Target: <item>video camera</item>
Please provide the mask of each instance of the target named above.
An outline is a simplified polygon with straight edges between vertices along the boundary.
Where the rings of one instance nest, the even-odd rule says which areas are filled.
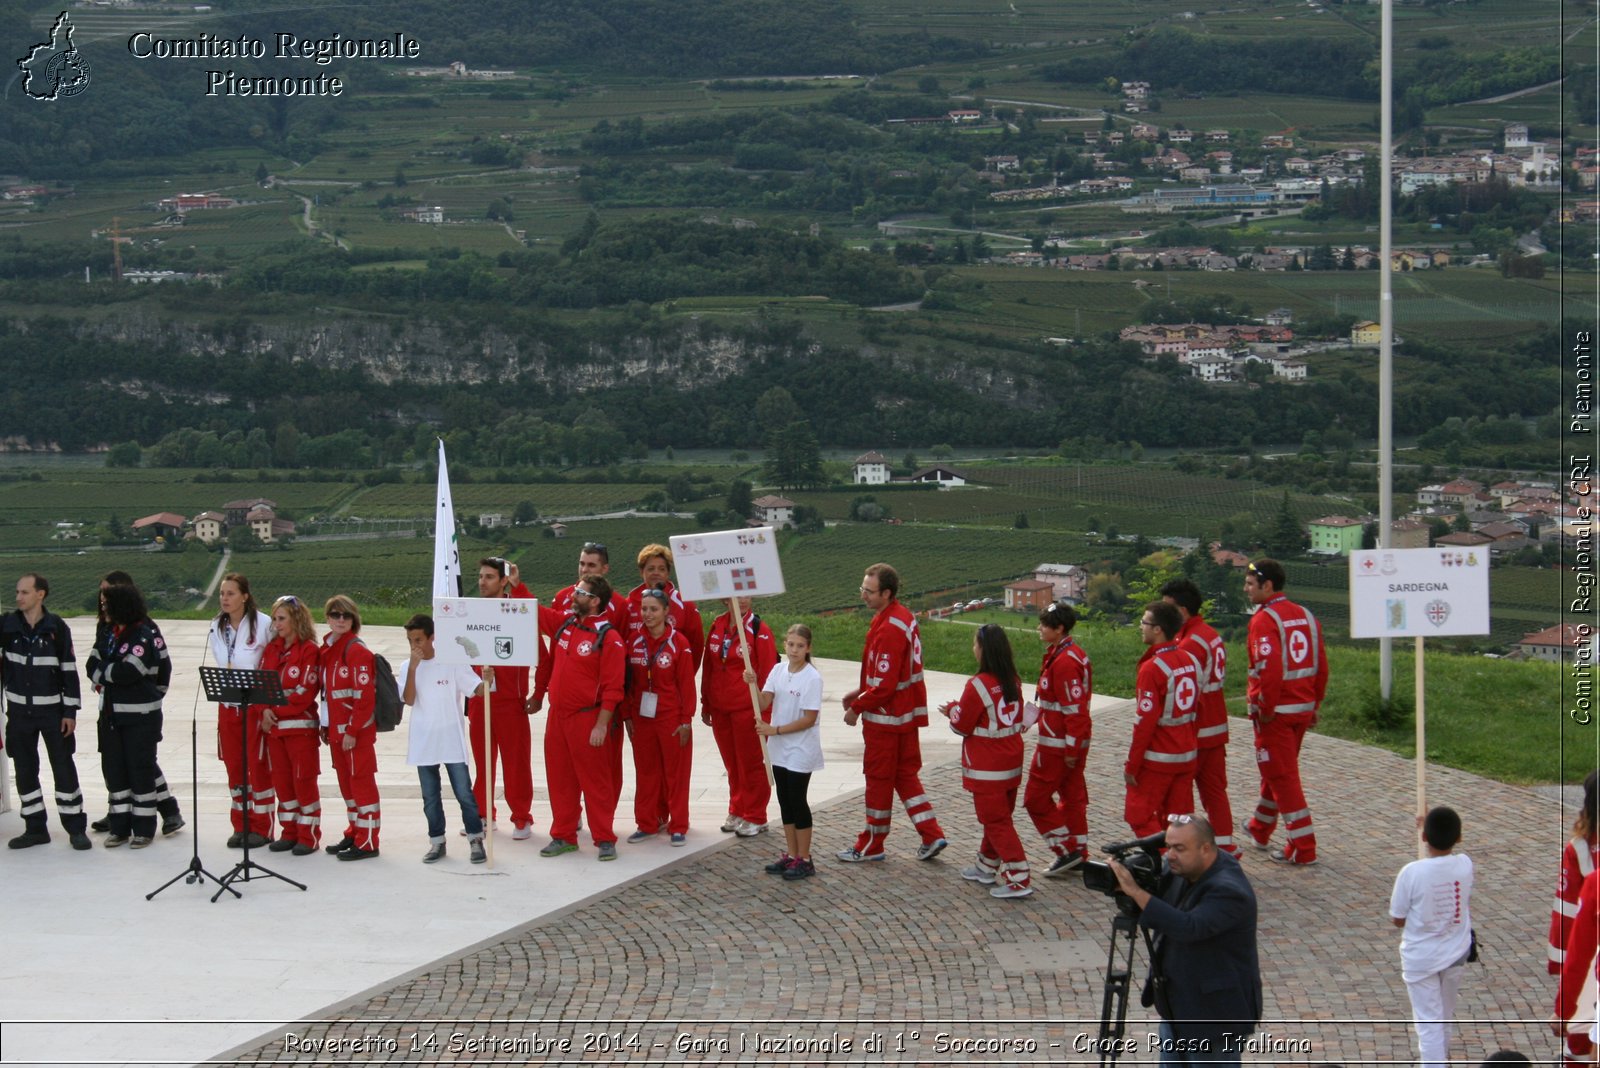
[[[1140,888],[1154,895],[1158,894],[1162,860],[1161,850],[1165,847],[1165,830],[1139,839],[1109,844],[1102,847],[1102,852],[1110,856],[1126,868]],[[1082,867],[1084,887],[1118,899],[1120,905],[1125,899],[1115,874],[1107,862],[1091,860]]]

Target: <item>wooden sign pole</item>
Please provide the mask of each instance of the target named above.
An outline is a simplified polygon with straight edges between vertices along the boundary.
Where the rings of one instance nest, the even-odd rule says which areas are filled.
[[[739,637],[740,648],[746,664],[753,673],[754,667],[738,597],[734,597],[729,600],[732,607],[733,622]],[[753,681],[748,684],[754,714],[758,719],[761,715],[759,681]],[[767,750],[766,739],[758,734],[762,747],[764,765],[769,783],[774,782],[770,755]]]

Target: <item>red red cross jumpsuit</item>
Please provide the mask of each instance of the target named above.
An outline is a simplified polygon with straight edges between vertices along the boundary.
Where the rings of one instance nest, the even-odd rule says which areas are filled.
[[[850,708],[860,714],[864,745],[863,766],[866,783],[865,799],[866,823],[853,848],[864,856],[882,853],[891,822],[893,800],[896,793],[925,844],[945,837],[919,777],[922,762],[918,730],[928,722],[920,636],[913,613],[896,600],[875,615],[866,638],[860,673],[860,691]]]
[[[1224,640],[1200,615],[1191,615],[1177,635],[1180,645],[1194,656],[1199,666],[1200,693],[1197,723],[1198,756],[1195,777],[1195,787],[1207,818],[1215,833],[1217,848],[1238,856],[1239,850],[1233,839],[1233,818],[1228,793],[1227,768],[1228,716],[1224,694],[1226,651]]]
[[[603,732],[600,745],[593,745],[595,727],[607,727],[623,699],[625,654],[623,638],[613,626],[597,624],[592,617],[562,625],[553,635],[549,687],[551,716],[546,726],[544,749],[552,812],[551,836],[564,841],[575,842],[580,812],[586,815],[592,840],[596,844],[616,841],[613,820],[618,790],[612,779],[610,762]]]
[[[1600,961],[1596,957],[1597,944],[1600,940],[1600,877],[1592,873],[1582,883],[1564,952],[1564,958],[1559,975],[1556,1015],[1560,1021],[1571,1021],[1578,1010],[1578,1001],[1590,976],[1600,977]],[[1572,1048],[1569,1040],[1569,1060]]]
[[[983,673],[968,681],[958,702],[951,708],[950,723],[953,730],[963,736],[962,753],[963,786],[973,797],[976,815],[984,830],[977,857],[977,866],[1011,887],[1028,887],[1032,878],[1023,846],[1015,828],[1013,815],[1022,779],[1024,759],[1022,700],[1006,702],[998,678]]]
[[[320,842],[320,794],[318,784],[320,769],[320,745],[317,707],[320,691],[319,666],[321,650],[314,641],[298,640],[290,647],[279,637],[270,642],[263,653],[259,668],[278,672],[287,703],[271,709],[276,721],[266,736],[269,766],[278,805],[278,820],[283,838],[315,848]]]
[[[1091,738],[1090,699],[1092,695],[1092,667],[1088,655],[1068,635],[1045,652],[1035,697],[1039,709],[1038,736],[1024,796],[1024,805],[1035,826],[1056,856],[1072,853],[1087,857],[1087,794],[1084,773]]]
[[[1566,948],[1578,911],[1579,898],[1584,882],[1596,869],[1596,861],[1600,859],[1600,839],[1573,838],[1564,846],[1561,862],[1561,873],[1552,907],[1548,952],[1548,972],[1553,975],[1560,975],[1566,958]],[[1569,1031],[1566,1037],[1566,1064],[1592,1064],[1593,1045],[1586,1032]]]
[[[573,603],[574,584],[558,592],[553,599],[549,609],[541,611],[541,647],[545,652],[535,673],[535,700],[542,704],[547,694],[552,662],[548,654],[550,637],[561,622],[576,615]],[[619,794],[623,783],[623,765],[624,733],[621,721],[613,718],[605,747],[612,774],[612,780]],[[628,602],[618,593],[614,592],[605,608],[590,619],[590,627],[604,621],[626,640],[628,635]],[[611,805],[614,812],[617,801],[614,797]],[[546,611],[555,613],[547,616]]]
[[[761,740],[755,733],[755,711],[751,703],[749,686],[742,677],[747,664],[734,625],[731,611],[713,620],[704,651],[701,680],[702,719],[711,727],[729,779],[729,815],[759,826],[767,823],[767,808],[771,799],[771,786],[767,776]],[[746,614],[744,620],[754,676],[763,682],[779,659],[775,639],[770,627],[756,616]]]
[[[687,639],[692,651],[694,668],[698,670],[703,654],[705,641],[704,625],[695,602],[685,600],[671,582],[663,582],[661,588],[668,598],[669,609],[668,616],[671,627]],[[633,589],[628,596],[627,607],[628,630],[625,636],[629,641],[643,631],[643,624],[639,609],[645,587],[642,583]]]
[[[692,726],[696,704],[694,657],[688,641],[669,625],[659,639],[642,629],[628,650],[634,690],[626,701],[625,719],[630,722],[636,779],[634,813],[638,830],[654,834],[664,821],[670,834],[686,834],[689,825],[688,802],[690,768],[692,764],[692,741],[680,741],[678,730]]]
[[[525,666],[500,666],[494,668],[494,689],[490,698],[493,717],[492,744],[500,769],[496,782],[503,792],[513,825],[519,828],[532,825],[531,809],[534,792],[531,763],[531,726],[526,706],[529,690],[530,669]],[[484,697],[469,697],[466,706],[475,768],[473,788],[479,809],[486,825],[496,817],[488,795],[489,777],[485,749]],[[532,599],[531,590],[519,582],[508,594],[512,599]],[[474,666],[473,671],[482,678],[483,668]]]
[[[344,833],[359,850],[378,851],[381,816],[376,776],[375,664],[372,653],[354,633],[335,639],[330,633],[321,651],[320,674],[328,710],[328,733],[331,758],[347,812],[348,824]],[[346,751],[342,741],[347,737],[355,739],[355,745]]]
[[[1317,858],[1312,819],[1301,781],[1299,755],[1305,732],[1316,724],[1317,712],[1326,690],[1328,669],[1320,626],[1310,612],[1280,594],[1263,604],[1251,618],[1248,631],[1249,675],[1247,689],[1248,708],[1255,723],[1256,756],[1261,778],[1260,799],[1246,829],[1263,848],[1268,843],[1281,815],[1289,838],[1284,853],[1295,863],[1310,863]]]
[[[1136,719],[1124,774],[1131,779],[1125,796],[1125,819],[1136,836],[1143,837],[1164,830],[1166,815],[1191,812],[1193,803],[1192,787],[1197,755],[1195,719],[1199,698],[1198,664],[1174,639],[1149,646],[1139,660],[1135,697]]]

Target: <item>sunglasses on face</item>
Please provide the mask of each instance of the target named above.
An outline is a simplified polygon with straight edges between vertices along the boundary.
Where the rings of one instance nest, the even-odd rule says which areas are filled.
[[[330,610],[325,613],[327,619],[332,620],[338,620],[342,619],[349,620],[354,618],[354,614],[341,610]]]

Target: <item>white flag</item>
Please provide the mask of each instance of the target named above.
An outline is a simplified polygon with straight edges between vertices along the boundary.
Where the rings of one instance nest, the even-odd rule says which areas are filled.
[[[439,445],[435,542],[432,597],[460,597],[461,568],[457,541],[456,522],[447,468],[444,444],[441,438]]]

